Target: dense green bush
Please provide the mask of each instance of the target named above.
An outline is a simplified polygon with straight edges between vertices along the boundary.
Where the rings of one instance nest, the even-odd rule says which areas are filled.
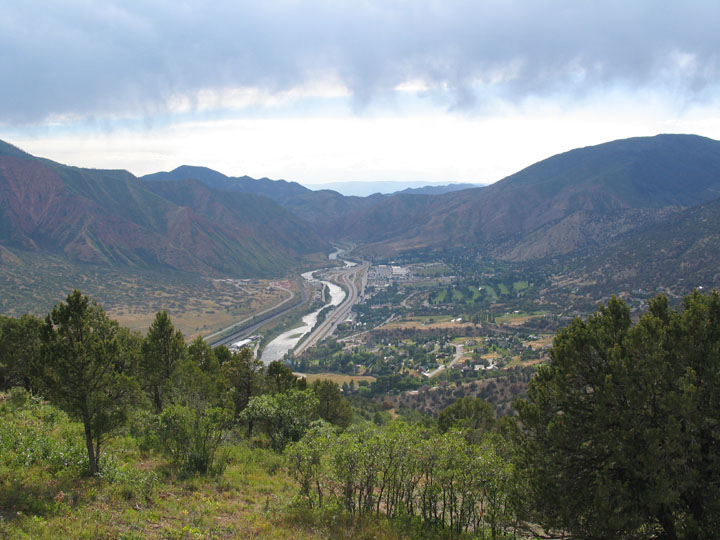
[[[228,410],[220,408],[209,408],[202,411],[185,406],[177,405],[172,405],[165,408],[159,418],[159,439],[164,448],[175,464],[180,468],[188,472],[193,472],[222,474],[222,465],[218,469],[215,458],[230,420],[231,414]]]
[[[272,448],[281,452],[289,442],[298,441],[304,434],[313,420],[317,419],[317,412],[319,401],[314,392],[310,389],[304,390],[291,389],[284,392],[273,394],[265,394],[251,398],[247,408],[243,411],[242,418],[251,425],[255,426],[269,438]]]
[[[88,469],[87,456],[83,443],[82,425],[70,421],[66,413],[30,395],[21,388],[14,388],[4,406],[0,406],[0,422],[2,426],[0,433],[0,465],[13,469],[40,465],[52,473],[65,469],[71,469],[79,472]]]
[[[288,446],[285,453],[290,473],[300,482],[300,497],[310,509],[335,509],[362,519],[369,516],[392,518],[452,532],[457,535],[469,533],[498,538],[515,528],[518,519],[515,504],[516,478],[505,440],[496,434],[468,437],[464,431],[452,430],[443,434],[414,425],[393,422],[385,426],[356,425],[339,434],[322,424],[315,424],[299,442]]]

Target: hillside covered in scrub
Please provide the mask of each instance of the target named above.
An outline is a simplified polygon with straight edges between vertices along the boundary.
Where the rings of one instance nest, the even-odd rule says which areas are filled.
[[[8,538],[99,538],[237,538],[253,536],[280,538],[503,538],[563,536],[567,538],[712,538],[720,523],[717,426],[720,395],[720,294],[692,294],[677,311],[660,295],[636,324],[632,322],[628,307],[616,297],[586,320],[577,319],[556,335],[550,357],[530,383],[526,398],[515,403],[517,417],[497,417],[489,404],[477,398],[463,397],[432,418],[400,409],[394,418],[379,413],[379,404],[323,379],[309,385],[279,362],[265,366],[247,353],[208,347],[199,337],[188,346],[165,312],[159,312],[145,336],[128,331],[106,316],[101,306],[76,291],[42,320],[30,316],[0,319],[1,386],[0,481],[0,534]]]

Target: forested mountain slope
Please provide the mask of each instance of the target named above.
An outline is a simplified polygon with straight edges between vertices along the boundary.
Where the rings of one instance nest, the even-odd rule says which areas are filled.
[[[590,277],[601,285],[610,287],[619,284],[652,289],[659,286],[671,286],[685,282],[688,287],[713,287],[720,283],[720,198],[708,203],[679,212],[660,222],[620,236],[603,249],[579,253],[570,264],[576,273]]]

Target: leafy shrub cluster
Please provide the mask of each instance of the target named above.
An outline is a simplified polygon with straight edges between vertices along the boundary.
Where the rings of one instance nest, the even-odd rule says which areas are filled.
[[[356,517],[381,516],[414,520],[426,527],[449,530],[456,534],[475,533],[496,538],[514,530],[518,524],[516,500],[517,479],[505,440],[497,434],[487,432],[478,440],[477,436],[468,437],[470,431],[453,429],[444,434],[415,425],[394,422],[382,427],[368,425],[354,426],[339,434],[324,424],[315,424],[299,442],[290,445],[286,450],[290,473],[299,481],[301,499],[312,508],[338,507]]]
[[[224,431],[230,420],[229,411],[216,407],[201,411],[180,405],[173,405],[164,410],[159,417],[159,435],[165,449],[172,458],[175,464],[185,471],[205,473],[222,474],[224,467],[224,463],[217,464],[215,460],[216,453],[223,439]]]
[[[53,473],[67,469],[82,471],[87,470],[87,455],[82,443],[82,435],[81,426],[71,421],[64,412],[31,396],[21,388],[15,388],[4,405],[0,406],[0,415],[2,426],[0,430],[0,466],[12,470],[38,465]]]
[[[114,492],[123,499],[128,500],[140,500],[147,501],[151,500],[156,488],[160,481],[160,477],[155,470],[144,470],[133,464],[122,463],[115,455],[110,455],[104,462],[99,477],[108,482],[112,487]]]

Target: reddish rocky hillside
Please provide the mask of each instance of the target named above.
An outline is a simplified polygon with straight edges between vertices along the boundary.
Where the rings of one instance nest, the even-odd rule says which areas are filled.
[[[566,253],[582,247],[604,244],[616,236],[657,221],[682,208],[710,201],[720,195],[720,142],[692,135],[663,135],[655,137],[628,139],[576,150],[549,158],[485,188],[473,189],[437,196],[400,195],[387,198],[371,208],[351,213],[335,227],[341,234],[367,244],[365,251],[387,253],[422,247],[477,246],[500,258],[524,260]]]
[[[156,193],[126,171],[106,171],[75,168],[32,157],[4,144],[0,149],[0,245],[63,254],[71,259],[90,263],[174,269],[199,273],[221,273],[235,275],[281,275],[289,268],[300,264],[302,256],[327,249],[327,244],[305,224],[271,201],[259,196],[236,196],[182,183],[168,183],[162,193]]]

